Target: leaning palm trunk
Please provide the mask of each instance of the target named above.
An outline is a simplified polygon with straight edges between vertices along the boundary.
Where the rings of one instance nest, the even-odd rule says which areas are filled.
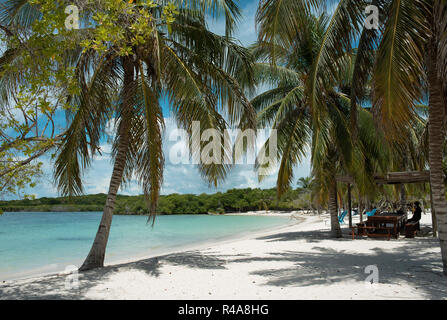
[[[119,150],[117,156],[114,166],[113,173],[111,179],[107,198],[102,217],[94,242],[86,259],[79,270],[82,271],[103,267],[104,263],[105,253],[109,235],[115,204],[116,196],[122,180],[125,163],[126,160],[127,146],[122,145]]]
[[[430,96],[429,101],[429,150],[430,180],[433,200],[432,209],[435,213],[438,226],[438,230],[440,242],[444,273],[447,275],[447,204],[445,196],[444,174],[442,165],[442,161],[444,137],[444,129],[445,109],[441,82],[438,76],[437,65],[437,43],[434,38],[430,43],[428,63],[428,72],[429,92]]]
[[[335,180],[331,184],[330,188],[329,189],[329,208],[331,219],[331,236],[335,238],[341,238],[342,236],[340,225],[338,219],[338,215],[337,194],[337,188]]]
[[[121,116],[120,137],[112,175],[110,180],[109,189],[105,206],[98,230],[93,244],[88,255],[79,271],[85,271],[104,266],[105,254],[109,236],[115,205],[116,197],[121,184],[126,163],[129,145],[129,136],[130,122],[129,111],[131,108],[131,91],[133,87],[134,76],[133,65],[127,60],[125,64],[124,86],[123,91],[124,96],[123,107]]]

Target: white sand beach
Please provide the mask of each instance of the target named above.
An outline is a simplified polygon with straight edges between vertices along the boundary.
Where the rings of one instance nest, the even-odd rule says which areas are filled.
[[[342,299],[447,299],[447,277],[442,275],[442,265],[438,240],[427,235],[409,239],[403,238],[390,240],[359,238],[352,240],[347,225],[343,224],[344,238],[336,240],[329,238],[329,215],[294,214],[297,224],[280,229],[271,230],[224,242],[209,243],[199,248],[112,266],[79,274],[79,288],[71,288],[65,283],[72,283],[73,275],[59,274],[23,280],[6,281],[0,284],[0,299],[227,299]],[[378,266],[378,283],[371,285],[365,281],[369,274],[365,272],[365,268],[372,265]],[[422,232],[432,226],[430,214],[423,214],[421,226]]]

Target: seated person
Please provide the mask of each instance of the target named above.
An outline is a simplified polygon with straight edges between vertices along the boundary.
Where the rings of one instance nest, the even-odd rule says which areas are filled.
[[[417,201],[414,203],[415,207],[413,215],[413,217],[406,222],[410,223],[416,223],[420,221],[421,217],[422,210],[420,206],[420,202]]]

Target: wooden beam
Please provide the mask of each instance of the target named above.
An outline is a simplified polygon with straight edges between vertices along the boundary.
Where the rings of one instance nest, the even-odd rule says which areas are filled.
[[[430,181],[429,171],[409,171],[405,172],[394,172],[388,173],[384,175],[377,175],[373,178],[377,184],[398,184],[421,183],[429,183]],[[336,181],[339,182],[351,184],[356,184],[353,178],[349,176],[336,176]]]
[[[354,184],[355,182],[353,178],[349,176],[336,176],[336,181],[339,182],[351,184]]]
[[[410,171],[406,172],[396,172],[388,173],[382,176],[377,174],[374,178],[377,184],[397,184],[420,183],[425,183],[430,181],[429,171],[421,171],[423,172],[415,171]]]

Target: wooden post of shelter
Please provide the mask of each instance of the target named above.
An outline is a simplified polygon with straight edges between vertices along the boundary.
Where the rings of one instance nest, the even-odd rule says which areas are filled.
[[[360,219],[360,223],[363,223],[363,212],[365,207],[365,203],[364,198],[359,196],[359,199],[361,199],[362,204],[361,208],[359,208]]]
[[[351,185],[352,184],[348,183],[348,206],[349,222],[349,226],[351,229],[352,225],[352,206],[351,189]]]

